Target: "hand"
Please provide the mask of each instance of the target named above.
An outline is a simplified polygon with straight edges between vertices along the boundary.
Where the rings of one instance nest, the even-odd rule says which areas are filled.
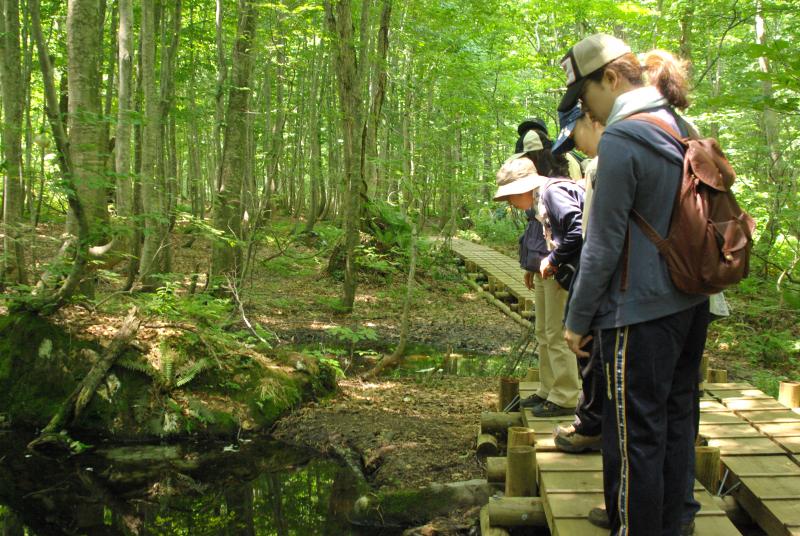
[[[541,262],[540,267],[540,274],[543,279],[547,279],[556,273],[556,267],[550,263],[549,258],[545,257]]]
[[[577,357],[584,358],[589,358],[590,352],[581,349],[594,338],[592,335],[580,335],[568,329],[565,329],[564,334],[564,338],[569,348]]]
[[[526,287],[529,291],[533,289],[533,280],[534,272],[532,272],[526,271],[524,277],[524,283]]]

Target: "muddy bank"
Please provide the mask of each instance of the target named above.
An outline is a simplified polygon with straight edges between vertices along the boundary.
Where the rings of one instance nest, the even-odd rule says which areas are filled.
[[[425,379],[406,378],[388,381],[363,382],[358,380],[340,381],[341,394],[335,399],[310,404],[280,420],[274,430],[275,437],[285,442],[309,446],[322,452],[333,453],[348,451],[355,453],[368,482],[375,488],[387,491],[408,488],[418,488],[435,483],[443,483],[483,478],[484,471],[474,454],[475,431],[481,412],[493,409],[497,400],[492,379],[435,375]]]
[[[207,342],[190,331],[158,327],[141,329],[130,346],[111,369],[80,418],[69,426],[70,431],[93,434],[117,440],[145,440],[194,436],[234,436],[242,433],[268,430],[279,417],[304,402],[325,396],[336,389],[336,371],[315,358],[294,352],[263,354],[245,346],[224,355],[211,351]],[[120,319],[109,317],[102,323],[92,323],[89,329],[74,328],[79,322],[63,322],[26,315],[0,316],[0,413],[2,426],[41,429],[88,372],[114,333]]]

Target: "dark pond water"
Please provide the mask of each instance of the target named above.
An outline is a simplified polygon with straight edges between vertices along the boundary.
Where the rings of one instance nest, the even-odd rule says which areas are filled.
[[[132,446],[96,444],[90,452],[75,456],[54,458],[28,452],[24,447],[31,436],[11,431],[0,431],[0,534],[10,535],[246,535],[357,535],[390,534],[394,532],[352,527],[347,520],[352,505],[359,495],[354,478],[346,468],[312,453],[267,440],[259,440],[235,445],[220,442]]]

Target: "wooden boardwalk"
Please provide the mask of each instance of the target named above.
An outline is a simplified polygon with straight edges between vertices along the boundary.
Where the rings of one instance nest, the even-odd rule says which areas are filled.
[[[608,531],[594,526],[586,518],[593,507],[604,507],[601,453],[570,454],[559,452],[555,447],[552,434],[556,424],[572,422],[572,418],[541,419],[534,417],[529,409],[522,413],[524,425],[536,431],[536,454],[540,495],[544,501],[546,518],[551,532],[554,536],[607,536]],[[740,534],[710,493],[696,480],[695,485],[695,496],[702,507],[695,520],[695,536],[723,536]],[[520,386],[520,396],[524,398],[536,392],[539,384],[522,382]]]
[[[500,300],[508,302],[511,310],[526,319],[532,318],[534,313],[534,292],[526,288],[524,284],[524,270],[520,268],[518,260],[501,253],[491,248],[453,237],[451,241],[451,247],[454,253],[464,260],[468,276],[479,279],[487,279],[481,289],[490,293]]]
[[[710,447],[718,447],[721,462],[719,483],[708,490],[696,481],[694,493],[702,508],[695,521],[695,536],[723,536],[740,534],[720,506],[719,494],[731,495],[742,509],[770,536],[800,536],[800,409],[789,408],[747,383],[706,383],[701,405],[699,434]],[[606,536],[608,531],[592,526],[586,519],[590,509],[604,504],[602,485],[602,461],[599,453],[577,454],[561,453],[555,447],[551,433],[557,424],[571,422],[572,418],[538,419],[528,410],[521,415],[523,425],[534,430],[536,438],[536,479],[547,523],[553,536]],[[460,239],[452,239],[452,249],[464,262],[470,284],[494,296],[496,304],[507,313],[527,319],[534,315],[534,295],[523,284],[524,273],[515,259],[487,247]],[[519,390],[522,399],[534,393],[539,384],[521,381]]]
[[[800,414],[784,406],[761,391],[748,384],[710,384],[705,387],[715,403],[709,403],[701,412],[700,434],[707,438],[709,445],[720,447],[724,472],[722,487],[727,490],[769,536],[800,536]]]

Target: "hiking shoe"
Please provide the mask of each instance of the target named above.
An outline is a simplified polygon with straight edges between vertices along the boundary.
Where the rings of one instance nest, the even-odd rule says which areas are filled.
[[[563,407],[546,400],[541,405],[537,406],[532,409],[533,415],[538,418],[545,418],[561,416],[569,416],[574,414],[576,408]]]
[[[592,508],[588,515],[588,521],[593,525],[605,529],[610,529],[611,525],[605,508],[597,507]]]
[[[521,408],[527,408],[532,409],[543,404],[547,400],[534,394],[522,400],[519,404]]]
[[[554,432],[554,440],[556,448],[564,452],[571,453],[581,453],[587,451],[599,451],[601,448],[601,435],[590,436],[581,434],[576,431],[574,424],[565,425],[560,425],[556,426]]]
[[[694,520],[690,521],[681,525],[680,534],[682,536],[691,536],[694,534],[695,524]]]

